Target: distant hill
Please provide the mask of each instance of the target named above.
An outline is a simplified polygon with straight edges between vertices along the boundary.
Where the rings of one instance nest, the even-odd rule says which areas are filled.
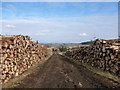
[[[85,45],[93,45],[94,41],[88,41],[84,42],[80,43],[80,44]],[[111,39],[108,41],[118,41],[120,39]]]
[[[88,42],[83,42],[79,44],[86,45],[93,45],[93,41],[86,41]]]

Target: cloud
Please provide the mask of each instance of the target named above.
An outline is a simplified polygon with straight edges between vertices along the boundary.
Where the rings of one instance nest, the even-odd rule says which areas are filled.
[[[25,35],[37,36],[44,36],[49,35],[47,34],[51,31],[49,30],[40,30],[38,31],[33,33],[29,33]]]
[[[9,25],[5,25],[5,28],[15,28],[17,26],[13,25],[7,24]]]
[[[49,30],[39,30],[39,33],[33,34],[36,36],[45,36],[51,31]]]
[[[45,36],[47,34],[43,33],[40,32],[40,33],[31,34],[31,35],[36,36]]]
[[[82,36],[87,36],[87,34],[85,33],[82,33],[78,35]]]
[[[50,30],[43,30],[40,32],[46,33],[50,32]]]
[[[67,41],[68,42],[72,41],[77,42],[87,40],[91,40],[95,36],[98,38],[108,39],[112,37],[117,37],[118,31],[118,24],[117,19],[118,21],[118,16],[116,15],[108,15],[104,16],[100,15],[95,15],[91,16],[78,17],[74,17],[60,18],[62,17],[54,18],[36,18],[26,19],[6,20],[0,21],[1,22],[3,23],[3,34],[13,34],[11,35],[18,34],[27,34],[31,36],[33,40],[37,40],[45,42],[65,42]],[[14,25],[13,28],[15,25],[15,30],[13,30],[5,28],[5,26],[11,27],[8,25]],[[80,37],[81,35],[81,39]]]

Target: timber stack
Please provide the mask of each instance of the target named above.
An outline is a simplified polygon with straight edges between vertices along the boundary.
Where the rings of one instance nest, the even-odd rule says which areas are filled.
[[[36,42],[31,41],[30,37],[29,36],[15,35],[13,36],[1,36],[0,39],[1,37],[0,43],[1,43],[0,47],[1,63],[1,73],[2,71],[1,80],[2,80],[1,83],[5,83],[9,81],[10,79],[15,77],[16,76],[20,75],[29,68],[34,65],[38,63],[43,61],[46,58],[50,56],[51,52],[48,48],[43,45]]]
[[[94,42],[94,44],[89,46],[82,46],[77,49],[69,51],[66,52],[65,55],[73,59],[74,60],[76,60],[82,63],[83,64],[88,64],[94,67],[96,67],[108,72],[109,72],[118,76],[120,76],[120,40],[108,40],[100,39],[96,39]]]

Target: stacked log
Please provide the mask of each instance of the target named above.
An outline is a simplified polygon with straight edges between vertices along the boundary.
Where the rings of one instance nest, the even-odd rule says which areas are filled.
[[[82,46],[78,48],[80,49],[77,49],[69,51],[66,52],[65,55],[71,58],[73,58],[73,60],[76,60],[84,64],[84,63],[87,64],[91,65],[91,66],[99,68],[105,71],[107,71],[114,74],[118,76],[120,76],[120,40],[108,40],[99,39],[95,40],[93,45],[87,46]]]
[[[32,41],[31,40],[29,36],[16,35],[14,36],[1,36],[2,39],[0,40],[1,44],[2,42],[0,50],[1,60],[0,61],[1,65],[1,70],[2,74],[1,76],[2,82],[0,83],[5,83],[9,81],[10,79],[15,77],[16,76],[20,75],[29,68],[34,65],[38,63],[39,62],[43,61],[46,57],[50,56],[51,52],[48,48],[43,45],[40,44]]]

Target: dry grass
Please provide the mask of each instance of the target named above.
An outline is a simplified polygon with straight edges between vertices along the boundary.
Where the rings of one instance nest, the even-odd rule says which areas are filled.
[[[78,64],[79,65],[81,65],[85,67],[95,73],[105,77],[111,79],[120,83],[120,77],[119,77],[108,72],[106,72],[102,70],[95,67],[91,67],[93,66],[87,64],[83,64],[70,58],[66,56],[64,57],[68,58],[71,62]]]
[[[41,62],[36,65],[35,65],[31,67],[21,75],[18,76],[12,79],[7,83],[2,85],[2,88],[12,88],[16,86],[25,78],[34,71],[35,71],[37,67],[40,67],[44,65],[44,63],[53,55],[50,56]]]

